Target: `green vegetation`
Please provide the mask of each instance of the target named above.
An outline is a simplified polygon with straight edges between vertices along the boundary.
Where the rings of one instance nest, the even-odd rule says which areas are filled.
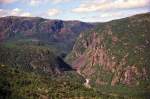
[[[74,75],[70,72],[69,72],[66,74],[58,77],[56,76],[52,77],[46,76],[42,76],[33,72],[27,73],[29,72],[24,72],[20,70],[12,68],[9,67],[5,65],[1,65],[0,68],[0,74],[1,72],[0,79],[0,97],[4,99],[6,98],[15,99],[21,98],[26,99],[34,99],[40,97],[59,98],[67,97],[71,97],[74,95],[84,95],[85,92],[92,92],[92,90],[84,88],[81,84],[81,81],[76,78],[72,78],[71,74],[72,75]]]
[[[96,91],[93,89],[89,89],[84,87],[82,77],[81,77],[74,72],[65,72],[65,74],[64,75],[54,76],[47,76],[45,75],[43,76],[33,72],[25,72],[18,69],[12,68],[8,66],[0,64],[0,74],[1,72],[0,79],[0,98],[3,99],[35,99],[39,98],[44,99],[68,99],[80,98],[85,99],[92,99],[90,98],[99,99],[149,99],[147,98],[138,98],[140,97],[133,98],[135,97],[120,96],[115,94],[105,95],[107,93],[102,94],[98,91]]]

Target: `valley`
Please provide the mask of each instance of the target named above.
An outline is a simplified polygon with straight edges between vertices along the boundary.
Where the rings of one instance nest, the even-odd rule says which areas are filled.
[[[1,17],[0,20],[0,86],[0,98],[3,99],[149,99],[150,95],[150,25],[150,13],[144,13],[133,16],[101,23],[90,23],[75,21],[52,20],[36,17],[19,17],[15,16]]]

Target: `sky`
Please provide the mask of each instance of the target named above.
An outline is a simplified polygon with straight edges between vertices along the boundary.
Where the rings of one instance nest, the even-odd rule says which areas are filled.
[[[150,12],[150,0],[0,0],[0,17],[11,16],[20,16],[35,17],[39,17],[51,19],[71,20],[78,20],[86,22],[104,22],[116,19],[118,19],[130,16],[137,14],[143,13]]]

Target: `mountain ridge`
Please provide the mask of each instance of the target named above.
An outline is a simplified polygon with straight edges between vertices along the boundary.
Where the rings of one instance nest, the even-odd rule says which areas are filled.
[[[141,90],[145,91],[149,90],[149,86],[150,86],[149,82],[150,78],[149,79],[150,71],[149,67],[150,59],[150,52],[149,54],[150,46],[150,33],[149,35],[150,27],[150,13],[146,13],[148,14],[142,14],[129,17],[104,23],[99,24],[93,29],[89,31],[81,33],[77,39],[77,40],[70,55],[65,59],[69,62],[70,62],[77,71],[87,79],[89,79],[89,82],[91,86],[98,89],[99,90],[110,93],[115,93],[121,94],[125,93],[127,94],[131,94],[132,92],[127,93],[127,90],[136,89],[136,91],[139,91],[139,95]]]
[[[79,34],[81,32],[89,29],[93,27],[94,27],[94,25],[90,23],[88,23],[77,21],[69,21],[57,20],[53,20],[45,19],[37,17],[20,17],[11,16],[7,17],[4,17],[0,18],[0,29],[1,27],[0,34],[0,39],[1,43],[3,40],[4,42],[9,41],[18,41],[18,42],[23,40],[35,42],[41,42],[45,43],[49,45],[53,45],[57,47],[61,46],[61,48],[59,48],[65,52],[66,52],[70,51],[74,43],[76,38]],[[64,49],[61,49],[62,48]]]

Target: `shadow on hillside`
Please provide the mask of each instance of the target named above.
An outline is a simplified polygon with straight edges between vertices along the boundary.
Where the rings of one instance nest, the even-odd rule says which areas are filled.
[[[63,58],[57,57],[57,61],[59,65],[59,68],[64,71],[70,71],[74,70],[70,65],[63,61],[65,60],[61,59]]]

